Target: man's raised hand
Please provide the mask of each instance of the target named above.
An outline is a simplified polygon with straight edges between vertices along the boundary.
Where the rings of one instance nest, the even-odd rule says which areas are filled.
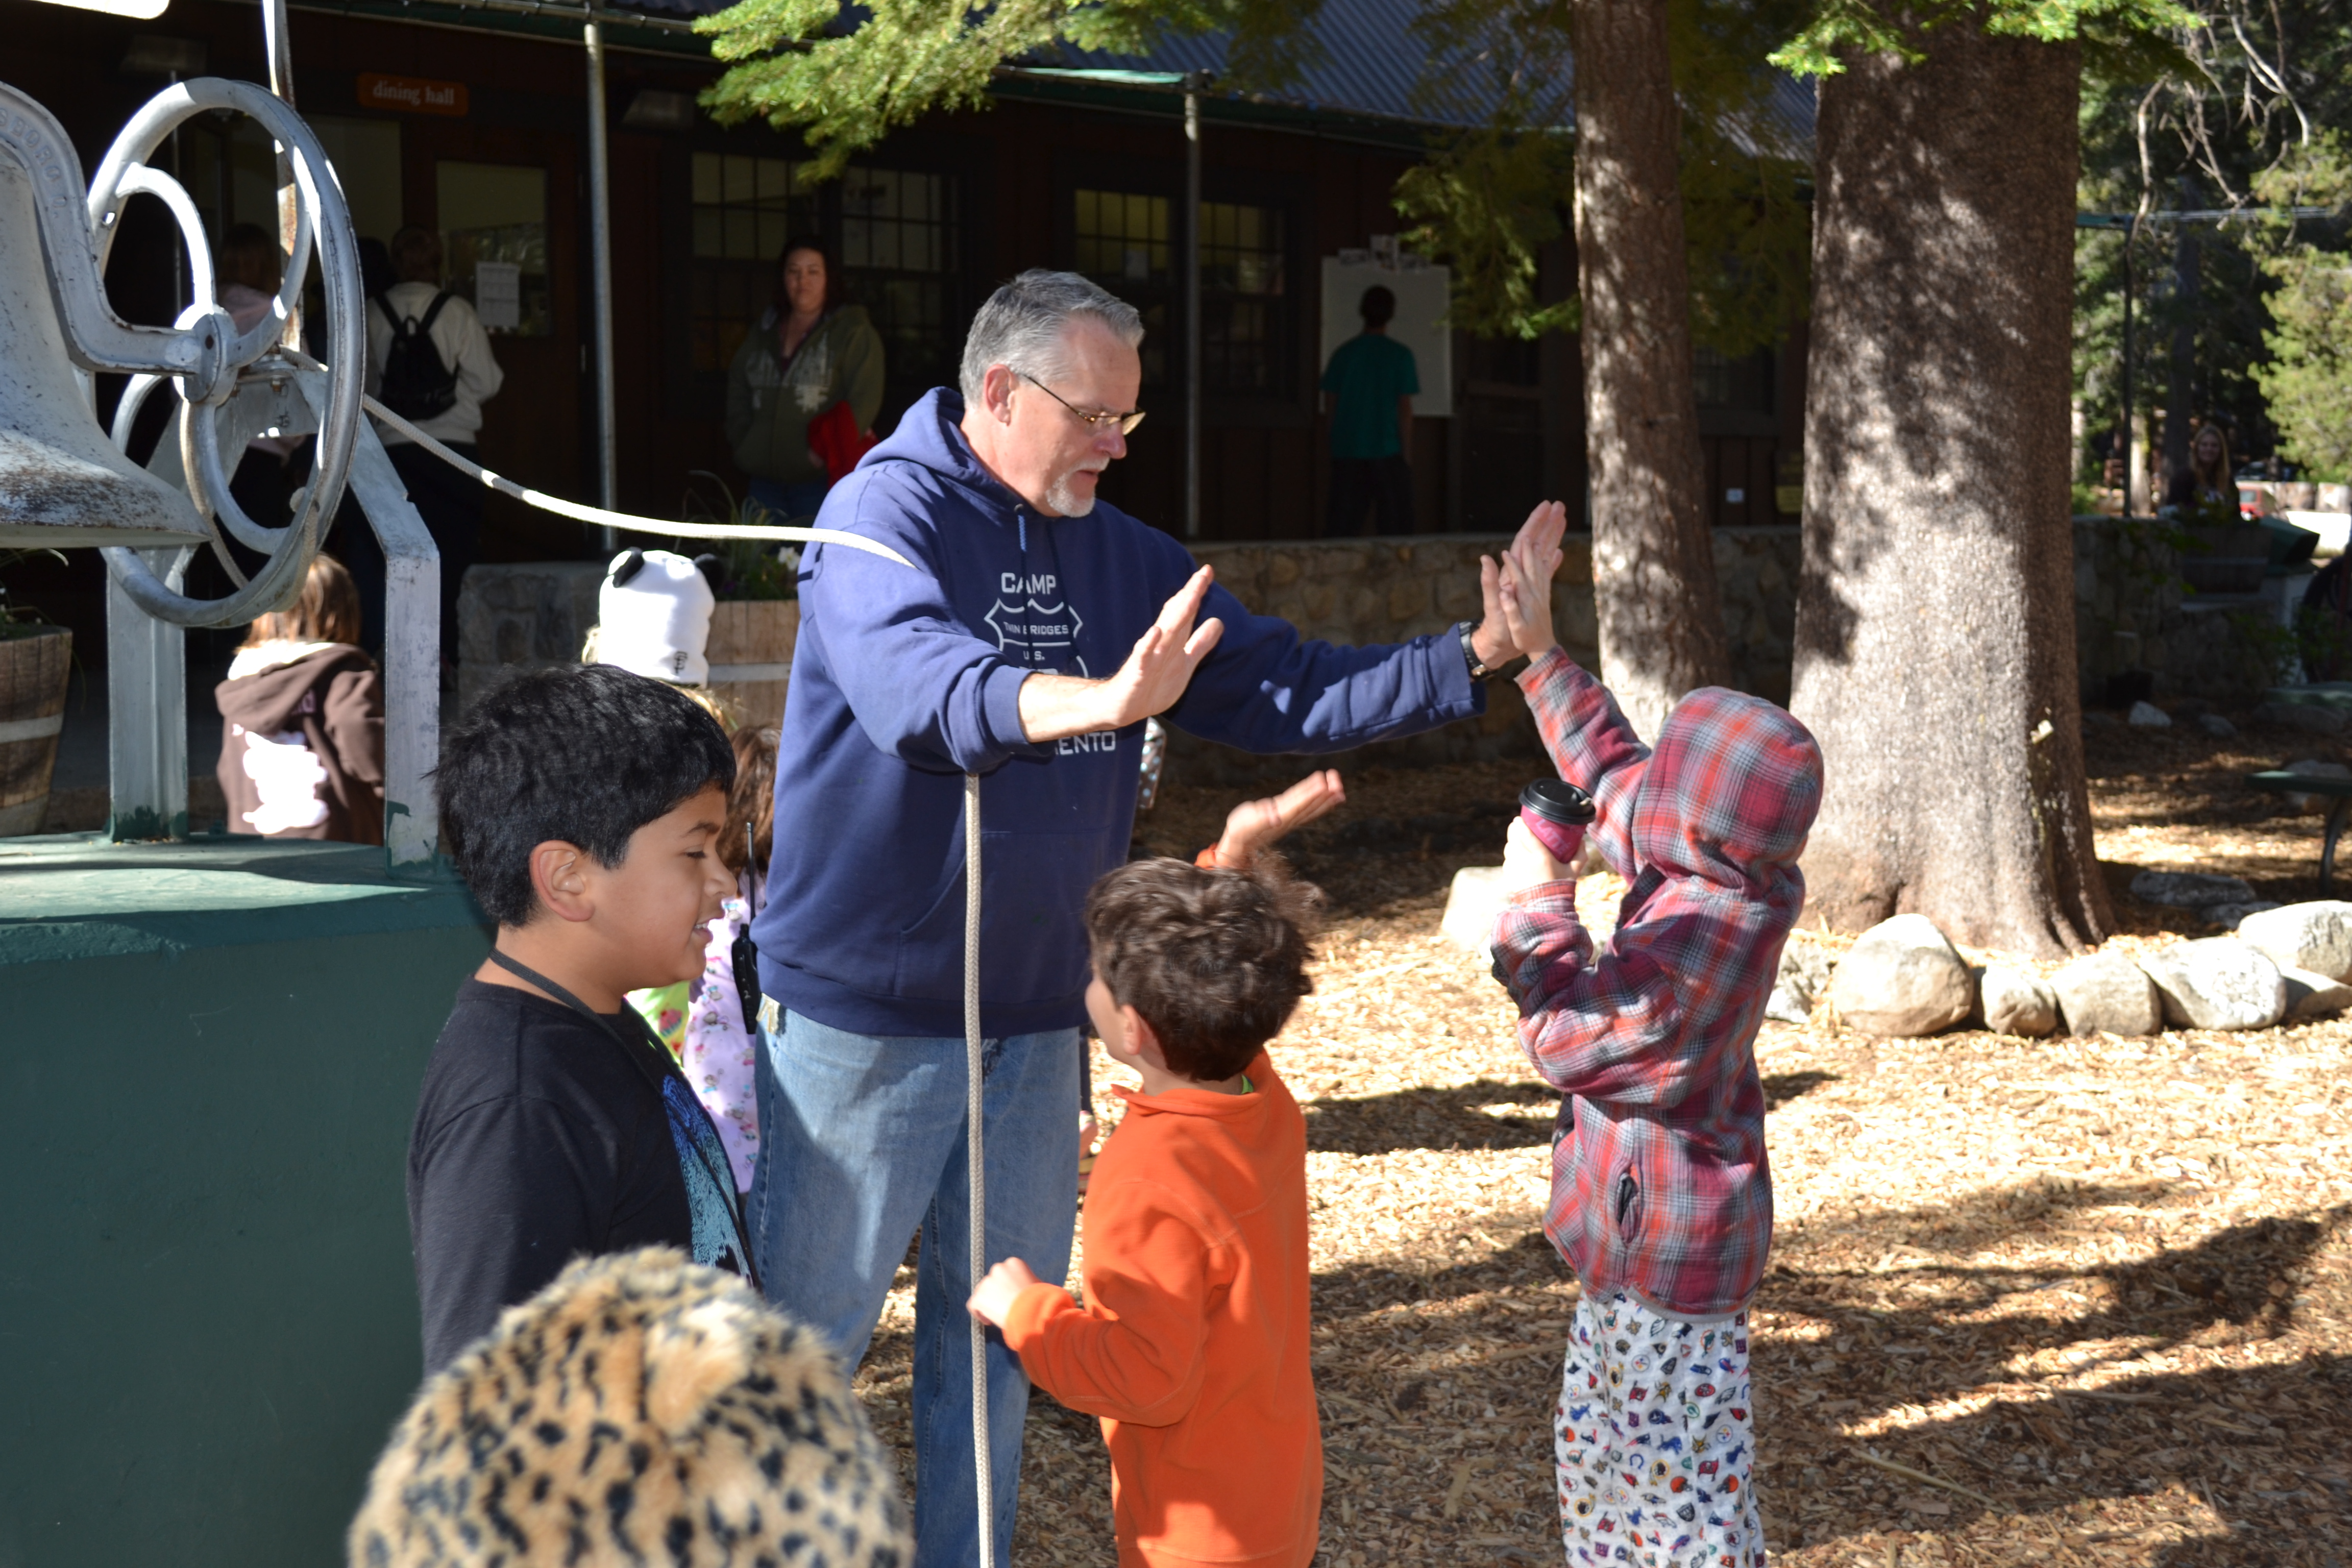
[[[1475,638],[1483,660],[1492,667],[1518,653],[1536,658],[1558,645],[1552,627],[1550,584],[1563,556],[1560,544],[1566,525],[1565,506],[1555,501],[1538,504],[1500,561],[1481,557],[1481,589],[1486,618]]]
[[[1221,638],[1224,624],[1214,617],[1193,625],[1213,578],[1213,567],[1203,565],[1164,605],[1155,623],[1136,641],[1125,664],[1104,682],[1104,696],[1110,709],[1103,729],[1117,729],[1161,713],[1181,699],[1198,666]]]
[[[1154,623],[1136,643],[1120,668],[1102,680],[1041,673],[1030,674],[1021,684],[1018,703],[1025,740],[1043,744],[1071,736],[1116,731],[1163,712],[1181,698],[1196,668],[1220,639],[1224,624],[1216,617],[1193,625],[1214,575],[1212,568],[1202,565],[1165,605]]]

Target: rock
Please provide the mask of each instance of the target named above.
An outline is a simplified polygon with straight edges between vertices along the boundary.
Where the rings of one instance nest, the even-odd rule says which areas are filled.
[[[2134,701],[2127,713],[2126,722],[2133,727],[2167,728],[2172,725],[2171,717],[2147,701]]]
[[[2237,937],[2220,937],[2179,943],[2145,955],[2141,963],[2161,994],[2163,1016],[2168,1026],[2238,1031],[2270,1027],[2285,1016],[2288,992],[2278,965],[2264,953]]]
[[[1496,921],[1506,897],[1500,882],[1505,868],[1499,866],[1465,866],[1454,874],[1440,931],[1457,944],[1481,958],[1489,956]]]
[[[2309,759],[2299,759],[2284,763],[2280,772],[2319,778],[2352,779],[2352,768],[2342,763]],[[2336,804],[2332,797],[2305,794],[2291,794],[2283,797],[2284,805],[2292,812],[2305,815],[2324,815]]]
[[[2103,1032],[2121,1036],[2141,1036],[2155,1033],[2161,1020],[2158,991],[2145,971],[2121,952],[2100,952],[2072,961],[2050,978],[2068,1032],[2080,1037]]]
[[[2337,980],[2352,980],[2352,901],[2315,900],[2276,907],[2245,916],[2237,928],[2238,937],[2271,958],[2279,967],[2310,971]]]
[[[2345,712],[2335,709],[2305,703],[2265,702],[2255,710],[2252,716],[2257,721],[2279,727],[2294,729],[2315,734],[2341,735],[2352,721]]]
[[[2288,1021],[2302,1021],[2332,1016],[2352,1005],[2352,984],[2308,970],[2282,966],[2281,973],[2286,987]]]
[[[2186,909],[2201,909],[2213,904],[2254,902],[2258,900],[2252,887],[2241,879],[2200,873],[2143,871],[2135,877],[2129,888],[2134,896],[2150,903]]]
[[[2052,989],[2032,972],[2013,965],[1996,963],[1987,966],[1979,984],[1985,1027],[2005,1036],[2041,1037],[2055,1032],[2059,1021],[2057,999]]]
[[[2238,931],[2244,917],[2282,907],[2273,900],[2259,900],[2250,903],[2229,902],[2206,906],[2200,911],[2209,922],[2231,931]]]
[[[1816,942],[1793,933],[1784,947],[1780,962],[1774,987],[1768,1000],[1765,1016],[1777,1021],[1800,1024],[1809,1022],[1814,1002],[1827,989],[1837,961]]]
[[[1838,963],[1830,985],[1830,998],[1841,1016],[1853,1027],[1882,1036],[1916,1037],[1934,1034],[1967,1019],[1974,1008],[1975,990],[1969,969],[1930,920],[1916,913],[1895,916],[1866,931]]]
[[[2237,727],[2226,718],[2217,714],[2208,713],[2197,717],[2196,724],[2205,734],[2219,739],[2234,738],[2239,732]]]

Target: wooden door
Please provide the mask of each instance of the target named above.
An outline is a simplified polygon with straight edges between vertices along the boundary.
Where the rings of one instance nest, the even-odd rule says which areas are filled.
[[[591,299],[584,250],[585,201],[578,136],[572,130],[412,121],[404,129],[404,206],[410,220],[443,230],[448,287],[471,298],[475,258],[492,259],[520,268],[516,325],[492,327],[493,350],[505,374],[501,392],[486,405],[479,443],[483,465],[525,484],[569,500],[595,503],[593,383],[585,330]],[[591,552],[583,527],[493,493],[488,500],[479,560],[486,562],[579,558]]]

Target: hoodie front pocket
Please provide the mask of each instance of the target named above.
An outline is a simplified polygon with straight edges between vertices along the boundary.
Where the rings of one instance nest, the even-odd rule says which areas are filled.
[[[1628,1247],[1633,1244],[1640,1230],[1643,1212],[1642,1194],[1633,1166],[1629,1163],[1621,1173],[1616,1184],[1613,1206],[1620,1240]]]

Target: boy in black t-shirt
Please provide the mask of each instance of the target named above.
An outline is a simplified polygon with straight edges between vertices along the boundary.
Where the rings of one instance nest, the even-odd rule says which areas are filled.
[[[677,689],[612,667],[593,665],[530,674],[483,700],[448,736],[437,775],[445,844],[498,931],[493,953],[463,986],[426,1069],[410,1148],[407,1189],[428,1375],[491,1328],[502,1309],[530,1298],[573,1258],[666,1243],[747,1279],[752,1273],[727,1153],[698,1100],[624,996],[700,974],[709,922],[735,887],[716,849],[735,760],[719,724]]]

